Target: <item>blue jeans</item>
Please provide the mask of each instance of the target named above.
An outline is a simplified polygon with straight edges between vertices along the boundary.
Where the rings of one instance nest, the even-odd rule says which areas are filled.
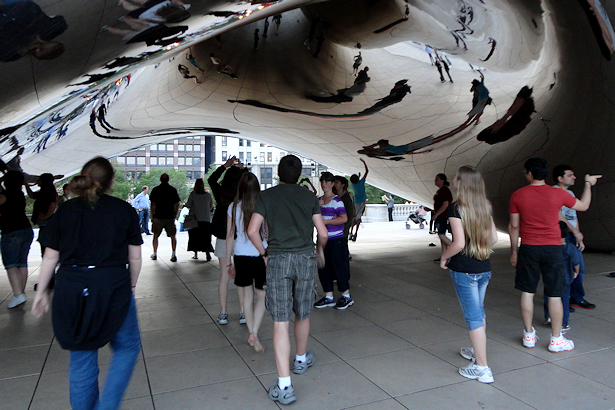
[[[149,217],[149,210],[147,209],[143,209],[138,211],[139,220],[139,224],[141,228],[141,233],[144,233],[149,234],[150,232],[148,227]]]
[[[126,389],[128,385],[140,351],[140,338],[135,301],[132,295],[128,314],[122,326],[110,343],[113,354],[102,394],[99,400],[98,377],[99,373],[98,362],[98,350],[88,351],[70,351],[70,366],[69,370],[70,376],[70,402],[73,410],[107,410],[118,409]]]
[[[487,287],[491,276],[491,272],[486,272],[475,274],[464,273],[451,270],[451,277],[453,281],[454,287],[466,320],[468,330],[474,330],[484,326],[484,320],[486,317],[484,309],[484,299]]]
[[[563,321],[562,326],[567,326],[569,321],[570,308],[569,308],[571,289],[571,285],[565,284],[563,288],[562,296],[561,296],[563,307]],[[550,317],[548,309],[548,298],[545,294],[544,299],[544,311],[545,319],[548,319]]]
[[[11,268],[17,267],[19,268],[28,266],[28,256],[31,244],[33,240],[33,232],[32,228],[23,229],[2,234],[0,241],[0,249],[4,266],[7,270]]]

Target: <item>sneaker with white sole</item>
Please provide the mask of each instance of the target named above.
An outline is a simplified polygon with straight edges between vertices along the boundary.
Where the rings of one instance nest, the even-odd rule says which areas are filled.
[[[295,393],[292,385],[287,387],[281,390],[279,386],[276,382],[276,384],[270,388],[268,394],[270,399],[286,405],[292,403],[296,401]]]
[[[219,325],[226,325],[228,322],[228,314],[226,313],[220,313],[217,320]]]
[[[574,349],[574,342],[565,338],[561,333],[559,337],[555,337],[551,336],[550,344],[548,348],[550,352],[557,353],[566,351],[570,351]]]
[[[459,374],[462,376],[470,379],[477,380],[482,383],[493,383],[494,381],[493,375],[491,370],[488,366],[484,369],[480,370],[478,366],[474,361],[466,367],[459,368]]]
[[[530,349],[535,347],[537,339],[539,339],[534,328],[532,328],[532,332],[530,333],[526,333],[524,329],[523,346]]]
[[[26,302],[26,295],[24,294],[20,294],[22,295],[14,296],[10,301],[7,306],[8,309],[12,309]]]
[[[314,305],[314,307],[320,309],[328,307],[332,307],[336,306],[336,301],[332,298],[327,298],[326,296],[317,301]]]
[[[298,362],[295,358],[293,369],[293,373],[296,374],[302,374],[306,372],[308,368],[312,366],[313,365],[315,360],[315,356],[313,351],[307,351],[306,356],[306,360],[303,362]]]
[[[248,323],[246,321],[245,315],[244,313],[240,313],[239,316],[239,324],[244,324]]]
[[[473,348],[474,347],[463,347],[465,348],[461,348],[459,354],[464,358],[468,360],[474,361],[475,359],[475,354]]]
[[[152,253],[150,257],[152,260],[157,260],[157,255],[156,253]]]
[[[341,296],[335,305],[335,308],[339,310],[343,310],[354,304],[354,300],[353,299],[349,297]]]

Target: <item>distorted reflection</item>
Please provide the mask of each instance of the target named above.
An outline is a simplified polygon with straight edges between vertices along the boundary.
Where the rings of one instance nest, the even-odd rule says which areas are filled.
[[[491,145],[500,142],[506,141],[514,136],[519,134],[524,130],[531,120],[531,116],[535,111],[534,99],[532,97],[533,90],[527,86],[524,86],[517,95],[514,101],[504,116],[478,134],[477,139]]]
[[[47,60],[54,59],[63,54],[65,47],[62,42],[53,40],[65,31],[68,26],[63,16],[47,16],[37,4],[29,0],[11,0],[0,3],[0,61],[5,62],[15,61],[26,55],[31,55],[40,60]]]

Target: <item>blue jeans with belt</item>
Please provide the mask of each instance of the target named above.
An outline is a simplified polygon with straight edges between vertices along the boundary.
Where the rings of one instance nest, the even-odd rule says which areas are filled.
[[[119,409],[123,397],[129,382],[140,352],[140,334],[138,325],[136,305],[132,295],[128,314],[122,326],[110,343],[113,353],[102,394],[99,399],[98,377],[99,373],[98,360],[98,350],[84,351],[70,351],[69,379],[70,401],[73,410],[106,410]]]
[[[451,269],[451,276],[460,304],[462,308],[467,325],[468,330],[474,330],[484,326],[484,320],[486,317],[484,309],[484,299],[487,287],[491,276],[491,272],[485,272],[476,274],[457,272]]]
[[[142,210],[138,210],[139,222],[139,224],[141,228],[141,233],[151,234],[150,233],[148,226],[149,216],[149,209],[140,209]]]

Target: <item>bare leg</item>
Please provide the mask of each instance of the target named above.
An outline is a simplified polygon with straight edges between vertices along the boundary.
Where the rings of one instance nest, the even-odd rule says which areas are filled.
[[[534,293],[522,292],[520,304],[522,317],[523,319],[525,331],[528,333],[532,332],[533,315],[534,307],[533,303]],[[560,328],[563,314],[560,317]],[[550,313],[552,317],[552,323],[554,320],[553,315]],[[560,307],[561,305],[561,297],[560,299]],[[549,305],[550,308],[550,302]]]
[[[307,344],[309,336],[310,321],[308,317],[307,319],[301,320],[295,320],[294,328],[296,343],[296,354],[299,356],[306,354],[307,350]]]
[[[158,244],[158,236],[154,236],[152,241],[152,245],[154,254],[158,253],[157,252]]]
[[[549,297],[548,301],[549,313],[551,317],[551,321],[552,335],[556,337],[560,336],[563,319],[563,307],[561,297]]]
[[[482,327],[469,331],[470,338],[475,355],[476,359],[476,363],[480,366],[488,366],[487,361],[486,342],[487,344],[486,331],[486,326],[482,326]]]
[[[220,303],[221,313],[227,313],[227,305],[228,287],[229,277],[224,271],[223,267],[228,265],[228,258],[218,258],[221,269],[220,270],[220,275],[218,287],[219,299]]]
[[[18,267],[8,268],[7,272],[8,277],[14,296],[18,296],[24,293],[22,285],[23,281],[21,275],[20,269]]]
[[[246,323],[250,333],[248,340],[248,344],[253,347],[257,353],[262,353],[264,349],[258,338],[258,330],[260,326],[264,312],[264,299],[262,304],[263,308],[260,313],[260,317],[256,317],[258,307],[254,308],[254,286],[247,286],[249,287],[242,288],[244,295],[243,303],[245,311]],[[264,291],[261,291],[264,296]]]
[[[245,311],[245,304],[244,300],[245,296],[245,292],[247,291],[250,293],[246,288],[237,286],[237,290],[238,292],[238,296],[240,307],[240,313],[244,313]]]
[[[275,359],[279,377],[290,377],[290,365],[289,367],[290,349],[289,322],[274,322],[274,326],[273,339]],[[296,323],[295,328],[296,330]]]
[[[171,240],[172,251],[175,252],[176,250],[177,241],[175,236],[173,236],[172,235]]]
[[[254,307],[254,321],[253,328],[252,332],[256,335],[260,327],[264,316],[265,310],[265,296],[266,292],[263,290],[256,289],[256,294],[257,298],[256,303]]]
[[[26,267],[20,267],[19,270],[20,270],[21,278],[21,287],[22,293],[26,293],[25,292],[28,276],[28,268]]]

